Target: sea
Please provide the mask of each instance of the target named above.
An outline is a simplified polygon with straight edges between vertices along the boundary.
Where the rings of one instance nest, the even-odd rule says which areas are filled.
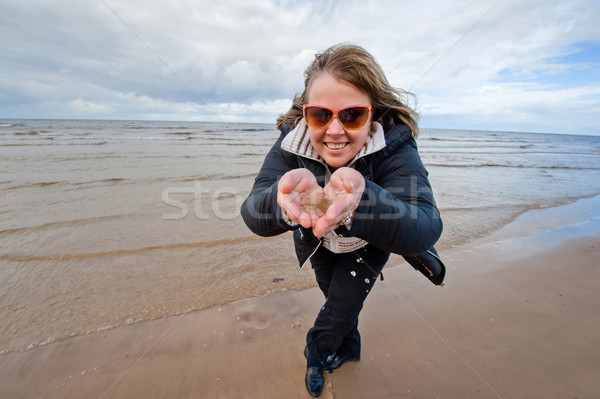
[[[4,120],[0,120],[0,333],[0,352],[24,351],[74,337],[134,323],[186,313],[243,299],[289,290],[302,290],[316,285],[310,268],[298,269],[290,233],[268,239],[255,236],[244,225],[239,210],[267,153],[279,135],[274,124],[85,120]],[[466,243],[494,232],[528,210],[553,207],[600,195],[600,136],[587,136],[510,132],[422,129],[417,142],[444,221],[444,232],[436,247],[441,250]],[[400,257],[392,258],[387,267],[407,267]]]

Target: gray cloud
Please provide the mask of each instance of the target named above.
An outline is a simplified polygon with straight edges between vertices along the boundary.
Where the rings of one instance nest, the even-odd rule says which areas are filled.
[[[395,86],[412,89],[419,96],[423,124],[438,127],[475,127],[499,130],[580,131],[600,133],[596,119],[587,109],[598,109],[600,97],[599,81],[571,88],[549,87],[535,80],[540,73],[566,73],[582,67],[558,61],[579,43],[600,41],[600,28],[594,18],[600,10],[598,2],[581,0],[549,2],[540,0],[499,1],[475,27],[464,35],[494,3],[472,0],[423,2],[305,1],[255,1],[227,0],[219,2],[178,0],[159,2],[101,0],[86,2],[67,0],[50,3],[40,0],[3,3],[0,12],[0,117],[104,118],[271,121],[288,107],[292,96],[302,89],[303,71],[316,52],[334,43],[347,41],[362,45],[377,57]],[[530,75],[531,81],[524,85],[517,78]],[[587,66],[598,69],[597,60]],[[576,119],[565,111],[576,112]]]

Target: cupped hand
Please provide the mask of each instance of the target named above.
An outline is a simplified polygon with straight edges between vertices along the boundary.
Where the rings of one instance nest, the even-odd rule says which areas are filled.
[[[327,206],[323,189],[319,186],[315,177],[308,169],[301,168],[289,171],[282,176],[278,185],[277,201],[279,205],[291,220],[302,225],[303,227],[308,228],[315,226],[319,218],[323,216],[327,210]]]
[[[336,170],[332,175],[329,182],[324,189],[326,199],[330,201],[328,208],[324,214],[318,218],[313,226],[313,233],[316,237],[320,237],[330,232],[339,226],[344,218],[353,212],[357,208],[365,188],[365,182],[364,178],[359,172],[352,168],[347,167],[343,167]]]

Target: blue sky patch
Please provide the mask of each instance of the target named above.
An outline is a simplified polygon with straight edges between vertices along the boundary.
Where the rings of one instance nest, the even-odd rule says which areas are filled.
[[[595,85],[600,84],[600,42],[582,42],[571,45],[571,51],[567,54],[560,57],[556,57],[540,60],[537,64],[524,67],[520,70],[506,69],[501,70],[498,75],[496,81],[501,82],[518,82],[537,83],[543,85],[551,85],[553,89],[564,87]]]

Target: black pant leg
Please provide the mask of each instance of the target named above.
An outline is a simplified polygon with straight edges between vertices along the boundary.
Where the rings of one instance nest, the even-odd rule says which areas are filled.
[[[312,356],[324,362],[328,357],[338,352],[345,341],[350,350],[360,352],[360,336],[357,329],[358,317],[366,298],[388,258],[389,254],[371,246],[356,251],[344,254],[335,254],[335,260],[327,295],[327,300],[318,315],[314,325],[307,334],[307,346]]]
[[[311,259],[311,264],[314,271],[316,280],[326,299],[328,296],[329,286],[330,286],[336,260],[336,254],[335,254],[321,246],[313,256]]]
[[[336,354],[343,357],[347,356],[356,357],[360,356],[361,350],[361,340],[360,333],[358,330],[358,319],[351,330],[344,338],[341,345]]]

